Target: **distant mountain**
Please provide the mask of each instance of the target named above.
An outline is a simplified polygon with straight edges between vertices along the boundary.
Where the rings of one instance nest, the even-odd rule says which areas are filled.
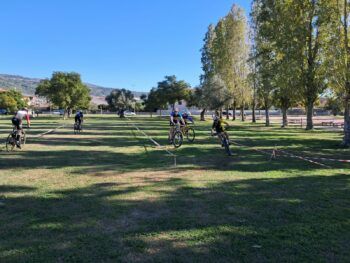
[[[33,95],[35,94],[35,90],[41,80],[42,79],[34,78],[30,78],[16,75],[0,74],[0,88],[9,89],[14,88],[20,91],[25,95]],[[114,88],[109,88],[96,85],[88,83],[84,83],[91,89],[91,95],[94,96],[100,96],[98,97],[107,96],[113,89]],[[143,94],[147,94],[149,92],[137,92],[133,91],[133,93],[135,97],[139,97]]]

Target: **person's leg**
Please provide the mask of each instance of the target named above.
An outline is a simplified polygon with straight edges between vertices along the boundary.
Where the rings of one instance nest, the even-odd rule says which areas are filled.
[[[169,141],[172,142],[173,140],[173,135],[175,127],[174,125],[171,125],[169,131]]]

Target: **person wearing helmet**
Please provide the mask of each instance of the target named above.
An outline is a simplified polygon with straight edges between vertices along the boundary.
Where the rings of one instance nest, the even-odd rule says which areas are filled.
[[[185,123],[181,113],[180,113],[178,108],[176,108],[171,112],[170,117],[170,123],[169,138],[169,142],[172,143],[172,134],[174,133],[175,125],[177,124],[184,125]]]
[[[215,132],[217,134],[224,133],[229,142],[229,136],[225,129],[225,126],[229,126],[229,124],[225,121],[223,119],[221,115],[220,117],[217,111],[213,117],[212,132]]]
[[[186,111],[185,110],[182,114],[183,119],[186,125],[190,122],[190,123],[194,124],[194,121],[190,113],[191,112]]]
[[[21,148],[20,142],[20,138],[23,129],[22,124],[23,119],[26,118],[28,129],[30,126],[30,116],[27,108],[22,108],[21,110],[17,111],[15,115],[12,119],[12,123],[16,128],[17,129],[16,144],[18,148]]]
[[[82,111],[77,111],[76,115],[75,116],[75,122],[78,122],[79,123],[79,127],[80,126],[83,120],[83,116],[84,118],[83,113]]]

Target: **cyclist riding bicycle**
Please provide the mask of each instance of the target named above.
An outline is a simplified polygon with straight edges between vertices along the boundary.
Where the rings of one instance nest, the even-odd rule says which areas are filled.
[[[20,141],[20,137],[23,131],[22,124],[23,119],[26,118],[28,129],[30,126],[30,116],[27,108],[22,108],[21,110],[17,111],[15,115],[12,119],[12,124],[16,127],[17,131],[16,140],[16,144],[18,148],[21,148]]]
[[[78,122],[79,123],[79,127],[80,126],[83,120],[83,112],[82,111],[78,111],[75,116],[75,122]]]
[[[217,134],[224,133],[224,134],[229,142],[229,136],[225,129],[225,126],[229,126],[229,124],[225,121],[223,119],[221,115],[220,117],[218,113],[217,113],[213,116],[213,120],[212,131],[215,131],[216,133]]]
[[[191,115],[188,111],[186,111],[182,113],[182,116],[185,124],[187,125],[189,123],[194,124],[194,121]]]
[[[178,108],[175,108],[173,112],[170,115],[170,122],[169,139],[170,143],[172,143],[172,134],[174,133],[175,125],[177,124],[184,125],[185,123],[184,119],[183,118],[181,113],[180,113]]]

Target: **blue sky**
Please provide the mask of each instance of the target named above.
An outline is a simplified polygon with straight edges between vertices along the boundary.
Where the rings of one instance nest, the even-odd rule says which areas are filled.
[[[76,71],[82,75],[83,81],[114,88],[125,88],[137,91],[147,91],[166,75],[175,75],[193,85],[198,85],[201,72],[200,53],[203,38],[209,24],[215,23],[230,10],[231,6],[235,3],[249,11],[250,0],[88,0],[12,0],[0,2],[0,32],[1,36],[0,47],[0,73],[15,74],[31,77],[45,78],[50,76],[53,71]]]

